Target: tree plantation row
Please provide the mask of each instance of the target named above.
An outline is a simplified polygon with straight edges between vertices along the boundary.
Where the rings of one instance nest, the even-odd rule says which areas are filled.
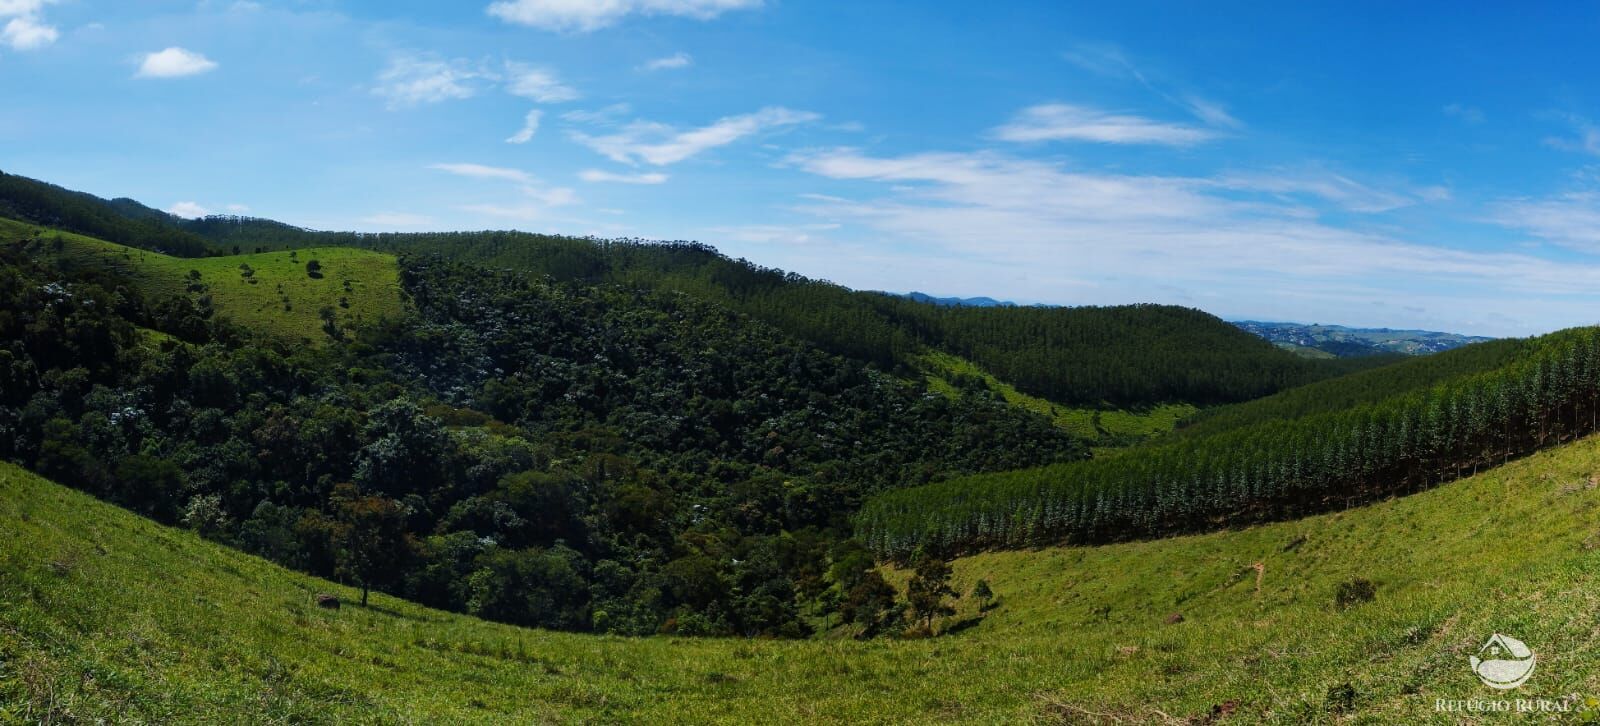
[[[1102,459],[1026,471],[977,476],[886,493],[866,503],[857,520],[857,535],[881,555],[903,560],[920,550],[948,555],[990,548],[1015,548],[1065,543],[1093,543],[1185,533],[1305,515],[1424,488],[1593,431],[1600,416],[1600,329],[1582,327],[1519,343],[1515,359],[1490,369],[1340,410],[1316,413],[1296,419],[1250,423],[1216,433],[1138,448]]]

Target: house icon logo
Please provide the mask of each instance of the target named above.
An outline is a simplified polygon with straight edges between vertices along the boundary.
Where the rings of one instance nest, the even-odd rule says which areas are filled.
[[[1486,686],[1499,690],[1510,690],[1523,685],[1534,672],[1536,656],[1523,642],[1512,637],[1496,633],[1481,647],[1477,654],[1470,657],[1469,661],[1474,672]]]

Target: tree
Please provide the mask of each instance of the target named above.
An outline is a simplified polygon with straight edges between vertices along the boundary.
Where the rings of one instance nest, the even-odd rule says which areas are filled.
[[[865,627],[860,637],[868,638],[894,627],[900,620],[905,607],[896,601],[896,590],[874,569],[863,574],[855,586],[851,588],[845,599],[842,609],[847,620]]]
[[[907,586],[907,600],[914,617],[922,622],[925,629],[931,632],[933,621],[936,617],[954,614],[954,608],[945,602],[945,598],[959,596],[950,583],[952,571],[948,563],[926,554],[917,563],[914,575]]]
[[[306,263],[305,267],[309,277],[315,279],[321,279],[323,276],[322,269],[322,265],[319,260],[313,259]]]
[[[980,611],[985,611],[989,609],[994,598],[994,594],[989,584],[986,579],[979,579],[970,595],[978,601],[980,607]]]
[[[361,604],[366,607],[370,590],[395,584],[417,549],[405,527],[406,511],[399,502],[381,497],[360,495],[354,485],[340,484],[335,487],[332,497],[335,513],[336,526],[332,530],[338,574],[354,578],[362,590]]]

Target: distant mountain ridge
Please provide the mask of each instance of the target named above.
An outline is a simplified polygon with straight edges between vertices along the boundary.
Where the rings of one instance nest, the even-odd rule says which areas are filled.
[[[1380,328],[1356,328],[1334,325],[1252,321],[1232,321],[1237,327],[1257,335],[1279,346],[1308,357],[1338,357],[1345,358],[1384,354],[1425,355],[1492,340],[1492,338],[1433,331]]]
[[[958,306],[967,307],[1018,307],[1015,302],[999,300],[985,296],[968,298],[954,297],[937,297],[923,292],[913,291],[908,293],[895,295],[901,297],[919,302],[948,307]]]

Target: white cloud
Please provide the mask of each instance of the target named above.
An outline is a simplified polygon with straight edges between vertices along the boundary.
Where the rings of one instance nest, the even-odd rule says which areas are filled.
[[[599,109],[570,111],[562,114],[562,120],[574,123],[597,125],[610,125],[616,123],[624,116],[632,112],[632,105],[625,103],[617,103]]]
[[[531,99],[543,103],[558,103],[570,101],[580,98],[578,92],[572,88],[561,83],[554,72],[549,69],[516,62],[506,62],[505,90],[513,95]]]
[[[550,207],[569,206],[579,204],[579,198],[574,190],[564,187],[542,187],[530,185],[522,188],[522,193],[526,196],[539,204]]]
[[[670,179],[668,175],[661,173],[650,173],[624,174],[591,169],[580,172],[579,176],[583,181],[593,183],[616,183],[646,185],[655,185],[664,183]]]
[[[479,179],[508,181],[526,184],[532,183],[533,178],[525,172],[515,169],[489,166],[471,163],[441,163],[431,165],[427,168],[465,177]]]
[[[35,15],[42,11],[43,7],[48,4],[53,4],[56,0],[0,0],[0,17],[27,15]]]
[[[809,224],[796,226],[772,225],[754,225],[714,227],[707,230],[712,236],[733,241],[761,244],[808,245],[827,240],[818,237],[816,233],[834,230],[840,227],[836,224]]]
[[[688,54],[681,51],[670,56],[650,60],[643,65],[642,69],[648,71],[655,71],[677,69],[688,67],[693,63],[693,58]]]
[[[1593,192],[1576,192],[1545,199],[1522,199],[1503,201],[1493,206],[1488,219],[1493,222],[1509,228],[1516,229],[1561,246],[1591,253],[1600,253],[1600,195]]]
[[[994,130],[994,136],[1002,140],[1015,142],[1078,141],[1119,144],[1148,144],[1188,146],[1215,138],[1216,134],[1209,130],[1182,125],[1155,121],[1138,116],[1110,113],[1086,107],[1058,103],[1035,106],[1024,110],[1009,123]],[[1213,116],[1219,109],[1210,109]]]
[[[1226,174],[1216,179],[1218,187],[1234,190],[1274,195],[1287,198],[1305,195],[1328,201],[1347,211],[1362,213],[1380,213],[1428,202],[1446,201],[1451,197],[1448,189],[1436,186],[1418,187],[1396,184],[1381,188],[1366,184],[1337,173],[1313,170],[1294,172],[1282,171]]]
[[[166,210],[170,214],[185,218],[193,219],[208,216],[212,214],[211,210],[193,201],[181,201],[174,204]]]
[[[531,221],[548,219],[552,208],[576,205],[581,201],[572,189],[561,187],[542,187],[529,185],[522,187],[521,192],[526,200],[512,203],[485,203],[460,206],[460,210],[488,216]]]
[[[1194,95],[1191,95],[1181,99],[1181,103],[1191,111],[1200,120],[1214,127],[1237,129],[1243,126],[1242,122],[1230,114],[1223,105]]]
[[[363,224],[382,228],[401,229],[427,227],[435,223],[434,218],[425,215],[403,212],[379,212],[360,219]]]
[[[470,98],[476,94],[478,81],[485,75],[462,60],[448,61],[426,56],[401,56],[392,59],[387,67],[380,74],[373,93],[387,100],[387,106],[392,109]]]
[[[59,33],[56,28],[42,23],[36,16],[26,15],[11,18],[0,32],[0,40],[15,50],[23,51],[37,49],[52,44],[58,39]]]
[[[526,116],[522,128],[514,135],[505,140],[508,144],[525,144],[533,138],[539,129],[543,114],[541,110],[536,109],[528,112]]]
[[[56,0],[0,0],[0,20],[6,20],[4,26],[0,28],[0,42],[18,51],[36,50],[54,43],[59,37],[59,31],[54,27],[45,23],[41,16],[44,6],[48,4],[53,4]]]
[[[1220,314],[1261,314],[1324,319],[1337,312],[1356,325],[1432,321],[1469,331],[1520,334],[1583,321],[1593,305],[1552,305],[1564,297],[1593,296],[1600,287],[1600,266],[1519,253],[1474,251],[1405,241],[1387,233],[1333,226],[1306,215],[1304,202],[1238,198],[1238,188],[1208,177],[1158,176],[1076,171],[1056,163],[982,152],[871,156],[848,148],[794,155],[789,162],[825,178],[879,183],[881,194],[860,199],[810,198],[796,209],[821,221],[847,225],[840,233],[873,240],[871,258],[829,259],[813,274],[830,274],[844,284],[923,284],[892,279],[942,267],[950,271],[946,284],[987,275],[992,286],[1016,298],[1088,304],[1166,302],[1199,306]],[[1594,205],[1547,234],[1567,238],[1573,229],[1600,229],[1600,199],[1583,200]],[[1375,311],[1371,301],[1403,299],[1423,312]],[[850,280],[850,269],[880,269],[877,280]],[[1515,220],[1548,219],[1549,208],[1537,208]],[[1591,233],[1587,240],[1600,248],[1600,233]]]
[[[1561,116],[1577,133],[1577,138],[1565,137],[1550,137],[1545,139],[1545,143],[1553,148],[1596,155],[1600,155],[1600,127],[1585,117],[1571,114]]]
[[[659,15],[686,17],[701,20],[709,20],[727,11],[759,7],[763,0],[500,0],[488,6],[487,13],[506,22],[554,31],[588,32],[612,25],[627,16],[635,14],[648,16]]]
[[[641,162],[659,166],[677,163],[710,149],[726,145],[748,136],[770,129],[812,122],[821,118],[818,114],[769,106],[754,113],[723,118],[705,127],[684,131],[659,123],[640,121],[633,122],[614,135],[594,136],[574,131],[573,139],[617,162],[633,164]]]
[[[163,50],[146,54],[142,59],[135,77],[142,78],[174,78],[192,76],[208,72],[217,68],[218,64],[201,54],[179,47],[170,47]]]
[[[232,214],[244,214],[250,212],[251,208],[247,205],[235,203],[231,203],[226,205],[225,204],[225,209]]]

